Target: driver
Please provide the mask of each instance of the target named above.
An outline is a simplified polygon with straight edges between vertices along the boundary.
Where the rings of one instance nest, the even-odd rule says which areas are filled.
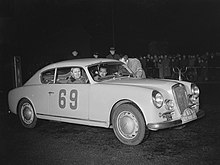
[[[105,77],[107,74],[107,68],[105,67],[100,67],[98,72],[98,76],[97,74],[94,78],[95,81],[99,81],[100,79]]]

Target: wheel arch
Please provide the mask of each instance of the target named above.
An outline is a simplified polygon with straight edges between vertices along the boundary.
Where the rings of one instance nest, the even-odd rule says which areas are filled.
[[[26,100],[30,101],[30,102],[33,107],[34,112],[37,117],[36,112],[36,111],[33,103],[30,99],[26,97],[22,97],[18,102],[16,109],[16,113],[18,114],[19,107],[20,103],[24,100]]]
[[[145,116],[142,111],[140,107],[134,102],[128,99],[124,99],[122,100],[118,100],[120,101],[116,102],[112,108],[111,112],[110,113],[109,125],[111,128],[112,124],[112,119],[114,112],[115,110],[116,112],[116,110],[120,105],[125,104],[130,104],[134,106],[136,108],[138,108],[136,109],[140,112],[144,119],[145,125],[146,123],[146,121]]]

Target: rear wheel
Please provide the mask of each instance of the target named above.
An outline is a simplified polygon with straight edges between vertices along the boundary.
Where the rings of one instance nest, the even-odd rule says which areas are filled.
[[[31,103],[28,99],[23,99],[20,103],[18,109],[18,115],[21,122],[24,127],[29,128],[34,128],[37,122],[37,119],[35,114],[34,109]]]
[[[118,139],[123,143],[129,145],[137,145],[142,142],[145,136],[146,130],[145,121],[140,111],[134,106],[130,104],[123,104],[119,106],[113,113],[112,121],[113,127],[114,132]]]

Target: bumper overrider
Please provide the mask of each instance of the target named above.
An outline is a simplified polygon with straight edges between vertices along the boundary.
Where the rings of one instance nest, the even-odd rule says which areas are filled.
[[[204,111],[200,109],[196,114],[197,117],[194,119],[190,120],[186,122],[185,122],[181,119],[172,121],[168,121],[157,123],[148,123],[147,125],[148,129],[152,130],[156,130],[170,128],[182,125],[188,122],[201,118],[205,115],[205,112]]]

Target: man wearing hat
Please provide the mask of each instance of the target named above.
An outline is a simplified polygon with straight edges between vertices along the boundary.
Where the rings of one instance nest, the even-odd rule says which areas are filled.
[[[99,53],[97,52],[96,51],[93,55],[94,58],[98,58],[99,57]]]
[[[116,48],[112,47],[110,49],[110,54],[105,57],[109,59],[114,59],[119,60],[120,58],[120,56],[119,55],[115,53],[115,49]]]

